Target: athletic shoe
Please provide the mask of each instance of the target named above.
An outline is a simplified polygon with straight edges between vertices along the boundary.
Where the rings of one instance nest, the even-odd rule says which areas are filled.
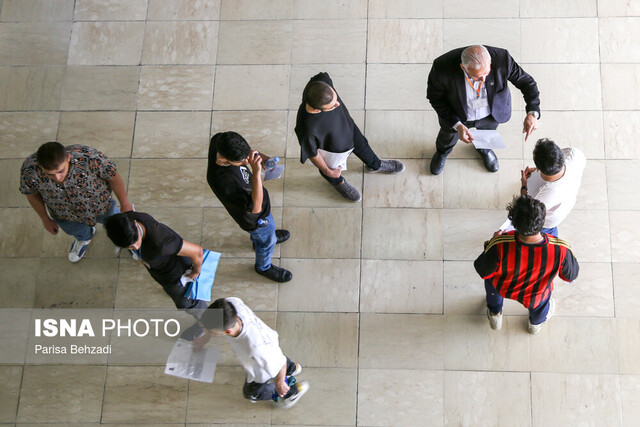
[[[279,244],[284,242],[288,240],[290,236],[290,232],[287,230],[281,229],[277,229],[279,230],[275,230],[276,237],[277,239],[276,244]]]
[[[375,173],[396,174],[405,171],[405,166],[400,161],[396,160],[382,160],[379,169],[375,170],[365,166],[365,171],[368,173]]]
[[[491,328],[494,330],[500,330],[502,326],[503,314],[502,310],[497,314],[493,314],[487,307],[486,312],[487,316],[489,320]]]
[[[299,375],[302,371],[302,366],[300,364],[296,363],[295,362],[296,367],[295,371],[291,374],[287,376],[295,376]]]
[[[266,277],[271,280],[281,283],[290,281],[292,278],[292,273],[285,269],[276,266],[272,264],[268,270],[262,271],[256,269],[256,272]]]
[[[68,255],[69,262],[75,263],[79,262],[83,257],[89,244],[91,241],[91,239],[83,241],[81,241],[74,239]],[[92,231],[92,238],[95,234],[95,227],[91,227]]]
[[[344,179],[340,184],[334,185],[333,186],[343,197],[353,202],[357,202],[361,200],[361,196],[357,189],[351,185]]]
[[[310,386],[308,381],[302,381],[297,383],[293,386],[297,388],[297,393],[285,399],[283,399],[279,402],[274,405],[280,409],[287,409],[291,407],[296,404],[305,393],[309,390]]]
[[[535,325],[531,324],[529,320],[528,329],[529,333],[533,334],[537,334],[546,322],[553,316],[555,308],[555,303],[553,299],[554,298],[550,298],[549,308],[545,321],[539,324]]]
[[[199,338],[204,335],[205,332],[203,326],[199,322],[195,322],[194,324],[181,333],[180,338],[187,341],[193,341],[197,338]]]

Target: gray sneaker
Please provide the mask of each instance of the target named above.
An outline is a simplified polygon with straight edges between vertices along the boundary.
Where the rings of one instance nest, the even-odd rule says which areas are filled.
[[[400,161],[396,160],[381,160],[381,164],[379,169],[375,170],[365,166],[365,171],[369,173],[375,173],[396,174],[405,171],[405,166]]]
[[[356,202],[361,201],[361,196],[357,189],[351,185],[344,179],[340,184],[334,185],[334,187],[342,196],[351,201]]]

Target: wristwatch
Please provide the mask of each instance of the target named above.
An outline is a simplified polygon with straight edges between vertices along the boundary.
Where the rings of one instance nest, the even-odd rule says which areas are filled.
[[[527,114],[531,114],[532,115],[537,119],[541,118],[540,117],[540,113],[536,111],[531,111],[527,112]]]

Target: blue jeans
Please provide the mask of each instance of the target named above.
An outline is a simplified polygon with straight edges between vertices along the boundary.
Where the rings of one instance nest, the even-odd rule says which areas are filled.
[[[504,299],[498,292],[493,285],[490,280],[486,279],[485,282],[486,300],[489,311],[494,314],[501,313]],[[550,298],[548,299],[535,308],[529,307],[529,320],[531,324],[535,325],[545,322],[549,308]]]
[[[271,213],[264,219],[267,224],[260,225],[254,230],[250,232],[250,236],[255,248],[255,268],[260,271],[267,271],[271,266],[271,260],[274,248],[278,239],[275,234],[276,227],[274,219]]]
[[[74,237],[80,241],[90,240],[94,235],[90,226],[84,223],[54,219],[54,220],[65,233]],[[97,217],[96,219],[97,223],[103,223],[106,218],[120,212],[114,199],[111,199],[111,204],[108,211],[103,215]]]
[[[552,227],[554,228],[544,228],[540,231],[543,233],[549,234],[557,238],[558,236],[558,232],[557,227]]]

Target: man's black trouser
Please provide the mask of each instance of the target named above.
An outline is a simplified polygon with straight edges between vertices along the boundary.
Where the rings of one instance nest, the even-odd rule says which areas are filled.
[[[354,126],[354,137],[353,135],[354,146],[353,153],[362,160],[365,165],[371,169],[376,170],[380,168],[380,160],[373,151],[369,145],[368,141],[364,135],[361,132],[357,126]],[[333,185],[337,185],[343,182],[345,177],[333,178],[328,176],[320,172],[320,173],[327,181]]]
[[[458,134],[456,130],[451,127],[445,128],[441,127],[441,128],[436,139],[436,146],[437,152],[446,157],[452,150],[458,141]],[[478,120],[463,122],[464,125],[468,128],[474,128],[484,130],[496,130],[499,124],[491,115]],[[479,149],[478,151],[482,153],[488,151],[488,150]]]

